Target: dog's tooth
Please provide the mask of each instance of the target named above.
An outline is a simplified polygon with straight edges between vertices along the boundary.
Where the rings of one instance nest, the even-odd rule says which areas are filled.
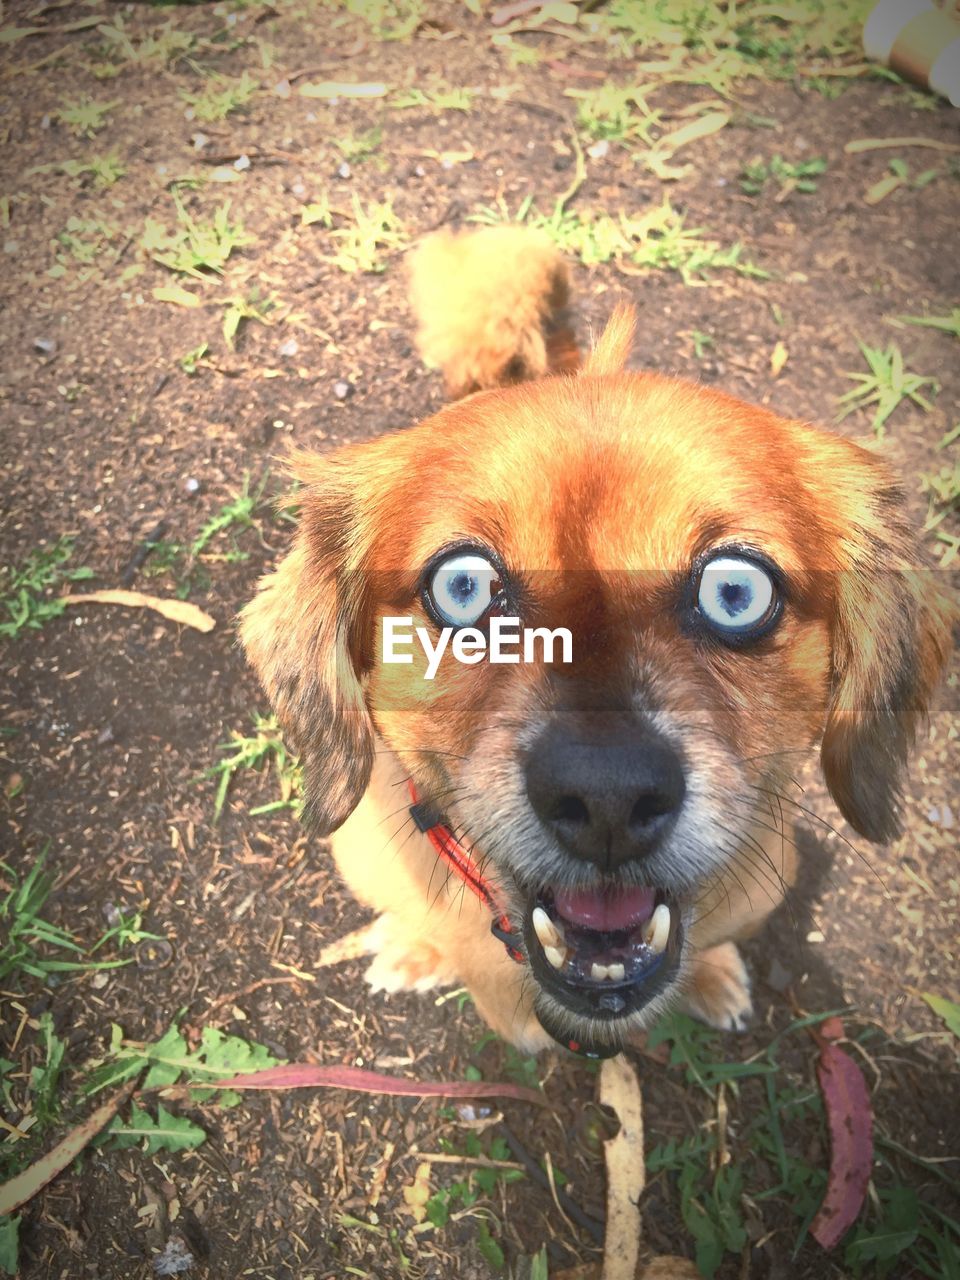
[[[625,976],[625,966],[618,962],[607,966],[607,979],[616,982],[624,981]]]
[[[591,967],[591,979],[598,982],[606,979],[610,975],[607,966],[600,964],[594,962]]]
[[[566,958],[566,949],[557,947],[550,945],[544,945],[543,950],[548,961],[555,969],[560,970],[564,965]]]
[[[532,916],[532,924],[537,937],[543,947],[561,948],[563,943],[563,936],[544,909],[538,906],[533,909]]]
[[[646,943],[655,953],[661,953],[665,950],[669,936],[671,920],[670,915],[670,909],[666,903],[660,903],[655,909],[645,936]]]

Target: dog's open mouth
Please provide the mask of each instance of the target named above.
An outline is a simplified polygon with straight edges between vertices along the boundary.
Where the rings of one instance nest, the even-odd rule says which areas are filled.
[[[524,921],[524,937],[530,964],[541,987],[571,1013],[595,1019],[617,1019],[637,1011],[670,982],[676,972],[682,941],[682,928],[678,903],[664,890],[651,887],[600,887],[574,890],[545,885],[530,897]]]

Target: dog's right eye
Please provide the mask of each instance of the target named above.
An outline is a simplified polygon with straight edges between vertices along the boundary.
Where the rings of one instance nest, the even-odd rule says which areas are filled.
[[[443,560],[430,572],[425,585],[425,592],[433,612],[442,623],[454,627],[473,627],[480,620],[498,598],[502,588],[500,572],[486,557],[476,552],[456,552]]]

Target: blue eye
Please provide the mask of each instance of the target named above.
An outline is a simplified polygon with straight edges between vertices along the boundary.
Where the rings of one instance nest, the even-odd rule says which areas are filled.
[[[443,622],[454,627],[472,627],[479,621],[499,594],[501,587],[499,572],[484,555],[473,552],[457,552],[441,562],[433,571],[427,583],[427,588],[433,608]]]
[[[748,636],[761,630],[774,615],[777,607],[775,583],[769,572],[757,561],[730,554],[722,554],[707,562],[701,573],[697,601],[701,615],[714,630],[726,636]]]

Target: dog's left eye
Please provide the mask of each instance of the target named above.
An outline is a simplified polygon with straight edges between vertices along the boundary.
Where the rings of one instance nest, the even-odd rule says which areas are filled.
[[[759,633],[776,617],[780,605],[773,576],[759,563],[749,558],[728,554],[721,554],[708,561],[701,571],[697,601],[700,614],[715,632],[728,637],[750,637]]]
[[[499,570],[481,554],[473,552],[457,552],[443,560],[430,574],[426,587],[434,611],[445,624],[455,627],[472,627],[480,620],[500,593],[501,585]]]

